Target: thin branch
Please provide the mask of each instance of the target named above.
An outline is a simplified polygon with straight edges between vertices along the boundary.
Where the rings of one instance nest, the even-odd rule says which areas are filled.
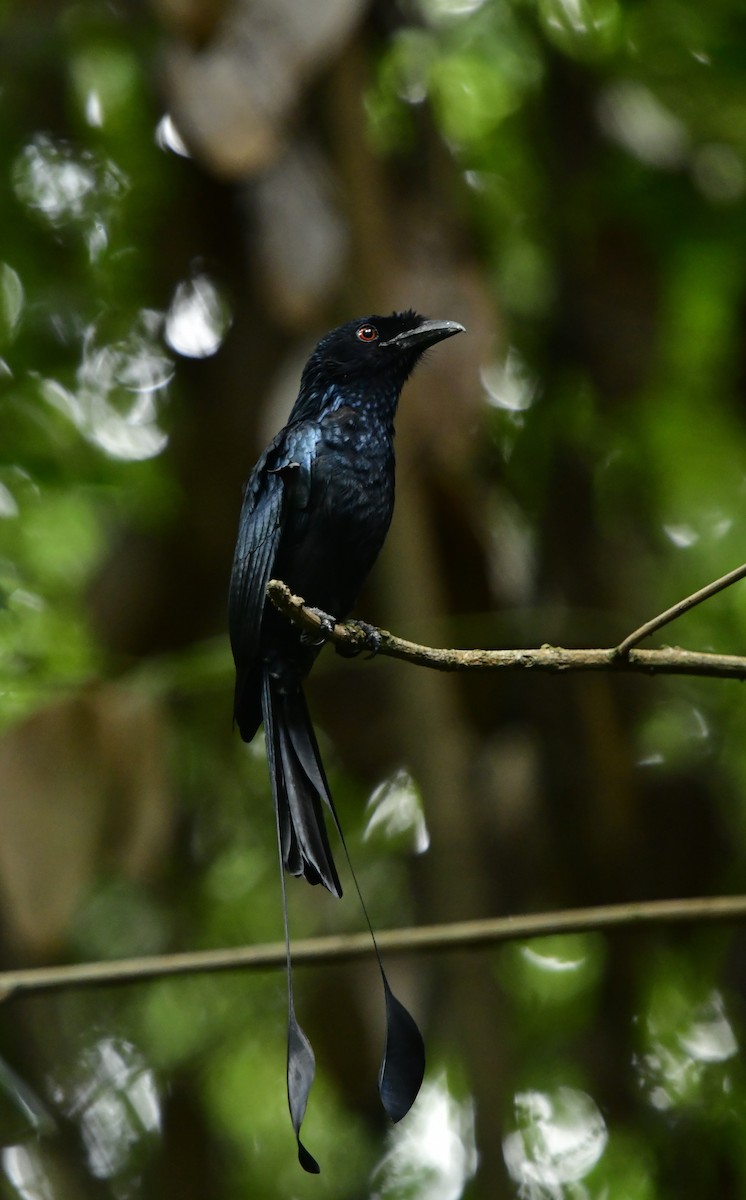
[[[746,576],[746,563],[700,589],[642,625],[626,637],[617,648],[617,652],[620,657],[628,655],[631,649],[644,639],[683,614]]]
[[[386,955],[441,952],[485,947],[506,941],[573,932],[588,932],[677,923],[737,921],[746,917],[746,895],[739,895],[619,904],[508,917],[484,919],[386,931],[376,934],[379,947]],[[229,971],[278,969],[286,965],[284,943],[271,944],[136,958],[124,960],[0,972],[0,1000],[43,992],[131,984],[168,977]],[[327,963],[369,958],[374,952],[368,932],[300,940],[293,944],[293,964]]]
[[[376,629],[380,639],[379,654],[442,671],[483,670],[489,669],[530,670],[548,673],[560,673],[568,671],[603,671],[614,670],[647,674],[670,674],[724,678],[746,679],[746,657],[693,651],[672,647],[650,650],[632,650],[622,656],[621,647],[594,649],[569,649],[544,645],[538,648],[509,650],[435,648],[421,645],[402,639],[385,630]],[[315,636],[324,635],[322,618],[281,581],[271,580],[268,586],[268,594],[276,607],[304,630]],[[370,643],[366,632],[354,623],[338,624],[333,626],[328,640],[349,654],[365,651]]]

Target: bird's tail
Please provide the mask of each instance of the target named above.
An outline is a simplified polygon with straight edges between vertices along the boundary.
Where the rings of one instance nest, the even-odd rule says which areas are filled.
[[[337,897],[343,895],[328,839],[322,805],[326,804],[333,817],[334,810],[314,731],[300,681],[288,686],[277,679],[265,665],[262,692],[262,707],[270,777],[280,836],[283,864],[288,873],[305,878],[311,884],[321,884]]]

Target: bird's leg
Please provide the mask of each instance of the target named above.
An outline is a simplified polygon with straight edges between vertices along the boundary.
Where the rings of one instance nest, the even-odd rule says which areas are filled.
[[[351,627],[363,635],[363,643],[357,646],[335,645],[336,652],[342,656],[352,658],[367,650],[367,658],[372,658],[377,654],[380,648],[382,639],[378,629],[366,622],[358,619],[351,619],[346,622],[346,627]]]
[[[307,610],[313,614],[319,619],[320,623],[319,629],[315,632],[305,631],[301,634],[301,640],[302,644],[312,646],[321,646],[327,642],[331,636],[335,625],[337,623],[334,617],[322,609],[311,606],[307,606]]]

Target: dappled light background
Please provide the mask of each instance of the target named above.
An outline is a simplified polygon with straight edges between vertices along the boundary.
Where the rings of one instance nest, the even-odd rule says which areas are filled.
[[[8,0],[1,6],[0,197],[0,963],[9,967],[276,941],[282,932],[273,823],[262,741],[245,748],[232,730],[226,592],[243,477],[292,404],[301,366],[319,334],[348,317],[409,306],[468,328],[426,359],[405,392],[398,423],[398,512],[357,615],[425,643],[462,646],[605,645],[743,560],[746,495],[746,29],[737,0],[317,0],[299,5],[268,0]],[[279,973],[202,976],[0,1004],[0,1193],[11,1200],[282,1198],[425,1200],[695,1200],[746,1195],[745,938],[739,928],[698,927],[552,938],[388,964],[394,986],[425,1030],[429,1066],[420,1100],[397,1128],[387,1127],[374,1091],[383,1025],[370,963],[298,969],[296,999],[319,1062],[303,1137],[323,1167],[319,1179],[300,1172],[285,1104],[285,984]],[[746,711],[740,685],[718,680],[437,674],[388,660],[345,661],[325,650],[308,689],[350,848],[377,928],[630,900],[746,891]],[[664,634],[688,648],[744,653],[746,604],[741,584],[695,610]],[[290,881],[294,936],[360,929],[362,916],[348,882],[342,902]]]

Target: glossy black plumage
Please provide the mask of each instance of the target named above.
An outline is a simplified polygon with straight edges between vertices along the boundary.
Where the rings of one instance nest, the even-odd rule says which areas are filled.
[[[303,643],[298,629],[277,613],[265,596],[270,577],[280,578],[309,603],[342,620],[348,615],[384,542],[394,508],[394,419],[401,388],[425,348],[462,330],[455,322],[428,322],[411,311],[350,322],[323,338],[305,365],[298,397],[288,421],[261,456],[246,485],[230,589],[230,635],[236,667],[234,715],[243,739],[250,742],[263,718],[275,755],[273,786],[280,813],[285,869],[342,894],[324,828],[321,804],[328,801],[328,789],[302,692],[302,683],[320,648]],[[368,341],[360,338],[360,331],[375,331]]]
[[[324,336],[310,357],[302,374],[299,394],[288,421],[261,456],[246,484],[230,586],[229,626],[236,671],[234,717],[244,741],[251,741],[263,720],[283,869],[340,896],[342,891],[324,823],[324,806],[339,827],[301,685],[321,648],[304,640],[297,628],[277,612],[265,596],[269,578],[280,578],[309,604],[341,620],[349,614],[385,539],[394,505],[394,420],[402,386],[425,349],[463,329],[455,322],[427,320],[412,311],[354,320]],[[397,1120],[414,1100],[425,1067],[420,1035],[407,1011],[392,997],[384,976],[389,1023],[380,1090],[387,1111]],[[313,1053],[295,1019],[290,976],[290,1025],[288,1082],[291,1112],[297,1136],[313,1071]],[[316,1164],[298,1140],[301,1163],[312,1171]]]

